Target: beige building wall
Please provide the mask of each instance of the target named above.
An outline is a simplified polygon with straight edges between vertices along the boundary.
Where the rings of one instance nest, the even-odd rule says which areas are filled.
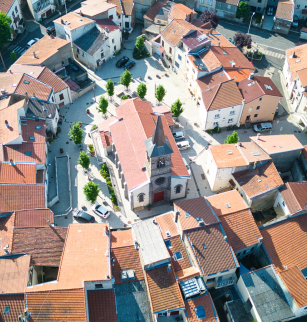
[[[263,95],[259,100],[259,98],[252,101],[248,103],[245,103],[241,117],[240,122],[240,124],[244,124],[247,119],[248,116],[249,118],[249,122],[253,123],[260,122],[268,122],[273,120],[280,98],[280,97],[271,96],[267,95]]]

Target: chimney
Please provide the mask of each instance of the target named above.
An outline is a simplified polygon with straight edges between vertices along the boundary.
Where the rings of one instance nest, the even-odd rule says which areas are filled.
[[[6,254],[9,254],[9,245],[7,244],[3,249]]]
[[[234,69],[235,66],[235,62],[232,62],[232,66]]]
[[[27,103],[29,101],[29,97],[27,92],[25,93],[26,99]]]
[[[109,235],[109,231],[107,226],[105,226],[105,228],[104,232],[107,237]]]
[[[34,50],[33,53],[33,58],[37,58]]]
[[[13,73],[10,69],[10,73],[13,74]]]
[[[254,78],[254,73],[250,73],[249,78],[250,80]]]
[[[10,159],[9,162],[10,165],[14,165],[13,159]]]
[[[47,222],[50,227],[52,226],[49,219],[47,219]]]
[[[258,162],[254,162],[253,169],[254,171],[256,169],[257,163]]]
[[[175,223],[177,223],[178,219],[178,217],[180,214],[179,210],[177,207],[175,214],[175,221],[174,219]]]
[[[260,133],[257,133],[257,139],[258,141],[260,137]]]
[[[11,126],[7,120],[5,120],[6,127],[8,128],[12,127]]]
[[[212,34],[213,30],[213,28],[210,29],[210,34]]]
[[[61,19],[61,24],[65,25],[64,24],[64,20],[62,19]]]
[[[36,98],[35,92],[34,94],[33,92],[33,97]]]
[[[48,113],[47,115],[47,110],[48,109],[44,108],[44,114],[47,119]]]
[[[220,47],[220,42],[218,42],[218,47]]]

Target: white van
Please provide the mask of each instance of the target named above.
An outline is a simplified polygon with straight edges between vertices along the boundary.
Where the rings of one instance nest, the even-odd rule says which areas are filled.
[[[182,142],[178,142],[177,145],[177,146],[179,150],[183,150],[190,149],[190,146],[189,141],[180,141]]]

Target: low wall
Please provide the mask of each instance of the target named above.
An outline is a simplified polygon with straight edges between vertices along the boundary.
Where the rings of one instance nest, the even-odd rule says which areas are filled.
[[[92,81],[92,83],[83,89],[82,89],[79,91],[71,91],[71,95],[72,101],[76,100],[78,98],[91,90],[96,86],[96,82],[94,81]]]

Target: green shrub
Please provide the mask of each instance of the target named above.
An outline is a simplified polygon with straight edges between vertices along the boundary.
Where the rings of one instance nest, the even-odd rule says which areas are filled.
[[[256,19],[256,23],[260,23],[262,18],[262,14],[258,12],[258,14],[257,12],[254,16],[255,21]]]
[[[213,130],[214,133],[221,133],[221,130],[217,125]]]
[[[121,53],[121,49],[119,50],[115,50],[114,55],[116,56]]]
[[[91,129],[91,131],[93,131],[97,129],[99,127],[95,124],[94,124]]]
[[[208,130],[206,131],[208,134],[212,134],[212,130]]]
[[[94,148],[92,144],[89,144],[88,147],[91,154],[94,154],[95,152]]]
[[[121,98],[121,100],[124,100],[129,98],[125,95],[122,95]]]

